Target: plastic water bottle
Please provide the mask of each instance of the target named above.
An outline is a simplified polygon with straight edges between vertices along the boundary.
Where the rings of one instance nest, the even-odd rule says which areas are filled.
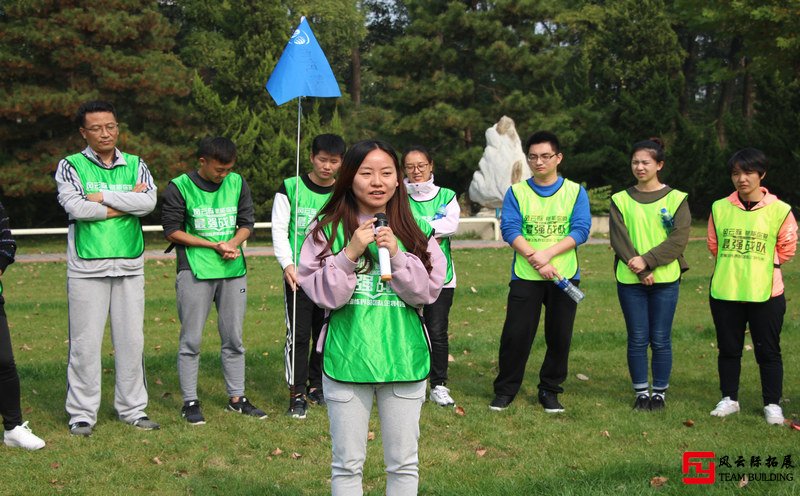
[[[577,303],[579,303],[585,298],[585,294],[577,287],[571,283],[569,279],[564,278],[560,279],[554,277],[553,282],[572,299]]]
[[[669,235],[674,229],[674,220],[672,215],[668,212],[666,208],[661,208],[660,212],[661,220],[663,226]]]

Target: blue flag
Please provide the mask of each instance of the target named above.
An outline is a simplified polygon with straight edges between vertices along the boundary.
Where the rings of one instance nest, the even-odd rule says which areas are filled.
[[[266,85],[267,90],[275,101],[278,106],[294,98],[302,96],[329,97],[337,97],[341,96],[338,84],[329,64],[306,19],[302,16],[300,24],[291,37],[269,79]]]

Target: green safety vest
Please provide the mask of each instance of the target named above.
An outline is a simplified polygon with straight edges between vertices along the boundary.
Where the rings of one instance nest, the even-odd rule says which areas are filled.
[[[341,382],[362,383],[416,382],[426,379],[430,370],[430,347],[417,309],[408,305],[392,290],[391,282],[381,282],[377,246],[373,241],[368,247],[368,252],[374,263],[372,272],[365,274],[357,274],[357,286],[348,303],[330,313],[323,351],[323,370],[328,377]],[[340,222],[332,248],[334,255],[342,250],[346,244],[343,226]],[[323,230],[329,240],[331,228],[329,224]],[[406,251],[402,243],[398,240],[399,249]]]
[[[632,198],[627,191],[622,191],[613,195],[611,199],[620,211],[634,248],[639,253],[645,253],[666,240],[669,234],[662,222],[661,209],[665,209],[674,218],[678,209],[688,196],[686,193],[674,189],[658,200],[647,204],[638,202]],[[681,273],[680,264],[677,259],[668,264],[658,267],[652,272],[655,283],[670,283],[678,280]],[[640,284],[639,276],[628,268],[625,261],[616,259],[616,280],[624,284]]]
[[[86,260],[117,258],[131,259],[140,257],[145,249],[140,219],[130,214],[97,221],[76,220],[74,234],[77,256]],[[106,169],[95,164],[81,153],[77,153],[65,158],[75,169],[86,194],[106,191],[127,192],[133,191],[138,179],[139,165],[139,156],[121,153],[126,165],[121,165]]]
[[[712,206],[712,212],[718,244],[717,257],[710,288],[711,296],[719,300],[750,302],[764,302],[770,298],[772,290],[775,248],[780,228],[792,208],[781,200],[755,210],[747,211],[733,205],[727,198],[716,201]]]
[[[305,238],[308,233],[308,227],[316,217],[318,213],[324,206],[332,195],[332,191],[325,194],[318,193],[308,188],[302,178],[294,177],[284,179],[284,186],[292,211],[289,219],[288,232],[288,238],[293,254],[293,260],[296,267],[299,259],[299,252]],[[295,197],[296,189],[298,189],[299,200],[297,204],[297,225],[295,225]],[[297,243],[296,250],[294,240],[297,232]],[[297,187],[299,182],[299,190]]]
[[[412,213],[418,224],[425,224],[429,225],[430,221],[443,217],[446,213],[447,206],[456,196],[454,191],[446,188],[439,188],[439,192],[432,198],[428,200],[422,201],[415,200],[409,194],[410,205]],[[448,284],[453,279],[454,271],[450,245],[450,237],[439,239],[439,243],[447,261],[447,270],[444,284]]]
[[[576,183],[564,178],[562,185],[556,193],[548,197],[543,197],[537,194],[526,180],[510,186],[518,202],[522,219],[522,234],[534,250],[546,249],[569,235],[572,212],[580,191],[580,186]],[[578,268],[577,253],[574,248],[552,258],[550,262],[562,277],[569,279],[576,275]],[[514,274],[521,279],[539,281],[544,279],[530,264],[527,259],[514,251]]]
[[[215,192],[204,191],[195,184],[186,173],[172,180],[182,195],[186,203],[186,214],[185,231],[189,234],[214,242],[227,241],[235,236],[239,201],[242,185],[242,177],[236,173],[229,173]],[[197,279],[219,279],[239,277],[246,274],[246,263],[243,255],[233,260],[225,260],[212,248],[189,246],[185,247],[188,262],[192,272]]]

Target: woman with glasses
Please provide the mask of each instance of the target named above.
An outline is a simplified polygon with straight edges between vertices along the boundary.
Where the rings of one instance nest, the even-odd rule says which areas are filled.
[[[688,242],[691,220],[686,193],[674,189],[661,182],[658,176],[665,164],[665,149],[660,139],[652,138],[634,144],[631,153],[631,170],[636,181],[635,185],[612,196],[610,212],[610,241],[615,253],[615,272],[618,296],[625,320],[628,334],[627,359],[635,396],[634,411],[663,410],[672,364],[671,329],[678,299],[680,275],[689,268],[682,256]],[[652,351],[652,396],[648,379],[648,346]]]
[[[403,164],[406,172],[405,185],[409,195],[411,210],[418,222],[423,221],[429,224],[447,260],[447,273],[442,291],[436,302],[425,306],[423,313],[431,344],[430,400],[440,406],[454,406],[455,402],[446,386],[447,380],[449,349],[448,335],[449,313],[453,301],[456,279],[450,246],[450,237],[456,233],[460,217],[460,208],[454,191],[434,185],[433,169],[434,163],[427,149],[418,144],[407,149],[403,157]]]

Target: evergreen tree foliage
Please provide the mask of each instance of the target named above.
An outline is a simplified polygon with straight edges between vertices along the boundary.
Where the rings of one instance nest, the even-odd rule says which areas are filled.
[[[36,225],[64,218],[54,199],[55,184],[51,176],[59,159],[85,147],[72,118],[80,103],[92,99],[104,99],[115,103],[121,125],[120,148],[145,158],[159,184],[163,185],[186,157],[185,132],[193,123],[185,108],[185,98],[190,90],[190,73],[172,52],[175,29],[159,12],[157,2],[145,0],[121,0],[104,2],[15,0],[5,2],[0,13],[0,70],[3,74],[0,93],[0,180],[17,225]],[[49,200],[31,202],[27,196],[32,194]]]

